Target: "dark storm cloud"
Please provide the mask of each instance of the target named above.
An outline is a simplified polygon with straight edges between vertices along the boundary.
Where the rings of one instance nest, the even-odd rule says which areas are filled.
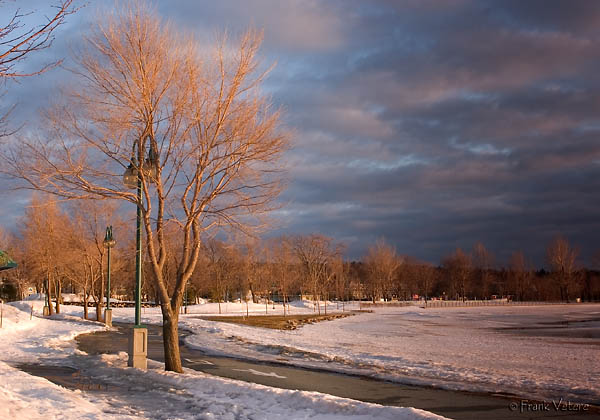
[[[265,0],[156,2],[158,11],[175,23],[176,27],[195,31],[203,42],[226,27],[234,34],[250,26],[265,28],[264,54],[266,63],[278,61],[264,88],[286,112],[285,121],[296,131],[295,148],[287,155],[292,183],[282,198],[289,203],[278,215],[286,232],[324,232],[346,242],[350,257],[361,257],[369,243],[382,235],[397,246],[398,251],[435,262],[458,246],[469,249],[478,240],[497,253],[499,262],[507,261],[510,253],[520,249],[543,265],[545,246],[554,235],[563,234],[580,247],[585,259],[596,249],[598,194],[600,179],[600,79],[596,76],[600,63],[600,4],[587,1],[423,1],[318,1],[300,0],[277,2]],[[69,78],[57,70],[11,91],[25,105],[52,95],[52,87]],[[65,28],[52,53],[68,56],[68,45],[79,42],[92,8],[86,8]],[[36,106],[25,106],[24,116]]]

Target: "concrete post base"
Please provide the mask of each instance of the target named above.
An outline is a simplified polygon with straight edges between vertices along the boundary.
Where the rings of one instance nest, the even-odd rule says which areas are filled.
[[[129,338],[129,353],[128,366],[145,370],[147,369],[147,338],[148,336],[147,329],[142,327],[134,327]]]
[[[110,309],[106,309],[104,313],[104,317],[105,325],[111,327],[112,327],[112,310]]]
[[[44,306],[43,309],[43,316],[49,316],[50,314],[49,306]]]

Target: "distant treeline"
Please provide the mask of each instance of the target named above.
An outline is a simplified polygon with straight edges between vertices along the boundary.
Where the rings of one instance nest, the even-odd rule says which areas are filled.
[[[209,238],[204,240],[198,263],[185,291],[189,303],[200,297],[219,302],[239,299],[288,301],[290,297],[299,295],[316,300],[352,300],[475,299],[507,298],[516,301],[600,301],[600,271],[580,267],[577,263],[577,253],[564,238],[557,237],[547,246],[547,261],[550,271],[536,270],[522,252],[514,252],[507,266],[498,268],[491,253],[479,242],[469,253],[457,248],[436,266],[408,256],[398,255],[393,247],[382,239],[369,247],[366,255],[358,261],[347,261],[344,257],[344,244],[324,235],[308,234],[263,240],[243,238],[227,242]],[[101,305],[106,295],[106,249],[102,244],[108,219],[113,223],[117,245],[112,251],[112,296],[133,300],[134,266],[134,242],[132,225],[119,218],[116,208],[104,203],[81,203],[62,208],[55,204],[35,200],[21,219],[18,232],[0,232],[0,245],[18,264],[17,268],[0,273],[3,299],[21,299],[32,289],[37,292],[47,292],[60,305],[60,295],[65,292],[81,294],[84,301]],[[159,301],[151,268],[146,261],[143,267],[143,291],[145,299]],[[163,267],[168,288],[173,288],[176,277],[177,255],[175,251]],[[165,232],[173,250],[180,249],[179,236]]]

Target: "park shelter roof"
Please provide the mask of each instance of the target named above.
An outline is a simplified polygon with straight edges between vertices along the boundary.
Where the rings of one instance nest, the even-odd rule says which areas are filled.
[[[8,269],[15,268],[17,265],[8,255],[7,253],[1,250],[0,251],[0,271],[6,270]]]

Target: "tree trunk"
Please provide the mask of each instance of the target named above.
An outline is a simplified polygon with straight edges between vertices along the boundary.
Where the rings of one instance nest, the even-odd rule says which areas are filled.
[[[170,311],[165,307],[163,307],[163,343],[164,347],[165,369],[167,371],[172,371],[180,373],[183,373],[180,356],[178,333],[178,310]]]
[[[257,304],[258,303],[258,299],[254,292],[253,287],[253,286],[252,282],[249,282],[249,288],[251,295],[251,296],[253,303]]]
[[[88,296],[87,292],[84,287],[83,296],[84,300],[83,305],[84,303],[83,310],[83,318],[87,320],[88,318]]]
[[[60,313],[60,302],[62,295],[61,291],[62,287],[62,283],[60,277],[57,278],[56,287],[56,298],[55,296],[56,304],[56,312],[57,314]]]
[[[286,317],[286,296],[284,292],[283,297],[283,316]]]
[[[54,311],[53,304],[52,306],[51,292],[52,288],[50,275],[48,275],[47,280],[46,287],[47,299],[49,307],[49,315],[53,315]]]

